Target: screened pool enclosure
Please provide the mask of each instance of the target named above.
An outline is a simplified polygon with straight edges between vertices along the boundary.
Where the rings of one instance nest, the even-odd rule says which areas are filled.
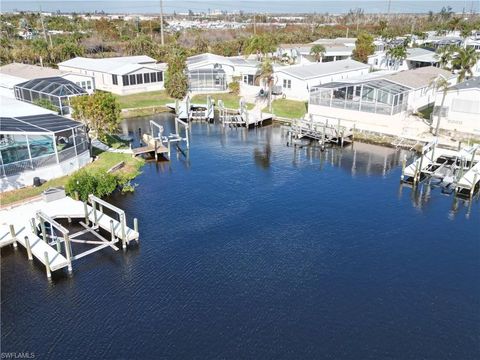
[[[70,113],[70,97],[88,94],[83,88],[68,80],[60,77],[50,77],[48,78],[44,78],[34,79],[18,84],[14,86],[15,97],[19,100],[31,103],[35,103],[42,99],[48,100],[52,105],[56,107],[61,115],[65,115]]]
[[[383,79],[379,79],[361,83],[355,83],[335,82],[317,86],[312,88],[310,92],[310,104],[352,110],[368,112],[389,115],[393,115],[401,112],[407,110],[407,104],[408,94],[411,89],[405,86]]]
[[[217,68],[215,69],[202,69],[192,70],[188,72],[189,88],[192,91],[223,91],[227,89],[226,72],[222,69]]]
[[[53,114],[18,117],[0,117],[0,176],[6,177],[19,174],[25,171],[58,164],[76,157],[88,151],[89,145],[84,125],[78,122]]]

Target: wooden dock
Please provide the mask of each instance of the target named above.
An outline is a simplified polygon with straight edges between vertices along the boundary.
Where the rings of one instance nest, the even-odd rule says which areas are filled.
[[[329,124],[328,121],[324,122],[302,119],[297,119],[292,122],[290,126],[286,128],[288,135],[288,144],[293,144],[297,141],[305,138],[317,141],[323,148],[327,143],[341,145],[341,146],[352,143],[353,132],[346,128],[340,125],[340,123],[336,124]]]
[[[132,149],[133,157],[145,154],[150,154],[155,156],[155,154],[159,155],[168,154],[168,148],[163,145],[158,144],[156,148],[153,146],[149,145],[137,148]]]
[[[138,222],[134,218],[134,229],[127,226],[125,213],[120,209],[106,202],[91,195],[89,199],[89,203],[78,201],[66,196],[52,201],[39,200],[0,211],[0,248],[12,244],[15,248],[19,242],[26,250],[29,261],[35,259],[41,262],[45,266],[48,278],[52,277],[50,272],[65,268],[72,272],[72,261],[108,247],[118,250],[114,243],[121,242],[124,249],[133,241],[139,241]],[[83,219],[80,223],[85,229],[76,234],[72,234],[55,220],[59,219]],[[71,247],[75,242],[95,246],[88,250],[81,253],[74,254]],[[94,234],[98,241],[77,239],[84,233]],[[110,240],[106,239],[97,232],[100,227],[110,234]],[[103,212],[104,208],[108,208],[118,215],[118,219],[112,217]]]

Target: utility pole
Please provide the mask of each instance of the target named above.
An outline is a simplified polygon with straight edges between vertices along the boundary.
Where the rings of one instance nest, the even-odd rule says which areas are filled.
[[[162,46],[165,45],[164,40],[164,30],[163,15],[164,17],[163,10],[163,0],[160,0],[160,24],[161,40],[161,44]]]
[[[253,26],[254,24],[254,35],[256,35],[256,13],[254,13],[254,19],[253,17],[254,22]]]

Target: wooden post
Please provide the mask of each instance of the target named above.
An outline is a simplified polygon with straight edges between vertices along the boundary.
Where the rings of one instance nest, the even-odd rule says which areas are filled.
[[[478,173],[475,173],[472,185],[470,192],[470,200],[471,200],[474,194],[475,188],[475,187],[477,180]]]
[[[12,224],[9,225],[10,234],[13,240],[14,239],[16,240],[13,243],[13,247],[16,248],[17,248],[16,234],[15,232],[14,225]]]
[[[115,233],[114,224],[113,220],[110,220],[110,226],[111,238],[111,242],[115,242]]]
[[[65,252],[68,264],[68,272],[71,273],[72,271],[72,261],[71,259],[72,253],[69,235],[70,234],[66,233],[64,234]]]
[[[49,263],[48,253],[45,250],[44,254],[46,270],[47,274],[47,278],[50,279],[51,279],[51,271]]]
[[[79,200],[79,196],[78,191],[74,191],[74,199],[78,201]]]
[[[155,160],[158,161],[158,152],[157,148],[158,150],[157,140],[154,140],[154,152]]]
[[[32,233],[36,235],[37,233],[36,225],[35,220],[35,218],[31,218],[30,222],[31,228]]]
[[[126,249],[126,242],[125,225],[125,215],[124,213],[120,215],[121,234],[122,238],[122,245],[123,249]]]
[[[168,159],[171,160],[171,149],[170,140],[167,140],[168,146]]]
[[[415,161],[415,169],[413,181],[415,185],[416,184],[418,176],[418,168],[419,162],[417,161]]]
[[[56,242],[57,252],[61,253],[61,248],[62,250],[61,246],[60,237],[57,236],[56,238]]]
[[[33,260],[31,248],[30,242],[28,236],[24,236],[25,244],[27,251],[27,255],[29,260]]]
[[[136,218],[134,218],[134,230],[138,235],[139,233],[138,224],[138,219]],[[137,238],[136,241],[137,239],[137,244],[139,241],[139,234]]]
[[[42,236],[44,241],[47,242],[47,238],[46,233],[45,223],[41,217],[40,220],[39,218],[41,228]]]
[[[402,160],[402,167],[401,180],[404,180],[404,176],[406,165],[406,156],[405,154]]]
[[[94,201],[92,201],[93,214],[94,218],[93,223],[93,227],[96,228],[98,223],[97,215],[96,202]]]
[[[86,201],[84,201],[84,207],[85,219],[85,223],[88,227],[89,225],[89,221],[88,210],[88,206]]]
[[[187,149],[189,149],[189,127],[188,125],[185,129],[186,135],[186,141]]]

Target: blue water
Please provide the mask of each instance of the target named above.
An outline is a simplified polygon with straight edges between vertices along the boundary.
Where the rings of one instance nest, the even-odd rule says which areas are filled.
[[[401,153],[392,149],[357,143],[345,149],[327,149],[323,154],[316,149],[287,147],[279,128],[266,127],[249,131],[196,123],[192,130],[192,143],[189,159],[175,155],[171,163],[148,163],[135,181],[139,186],[134,194],[114,196],[108,200],[125,209],[129,218],[139,217],[141,243],[124,253],[108,249],[74,262],[74,272],[71,279],[60,271],[49,285],[43,267],[28,262],[24,250],[1,249],[1,351],[33,351],[39,359],[433,359],[479,359],[480,289],[479,200],[469,204],[425,187],[416,193],[399,185]],[[148,129],[148,119],[125,123],[124,130]]]
[[[225,0],[221,1],[215,0],[206,2],[202,1],[182,1],[164,0],[164,9],[165,13],[188,13],[189,9],[195,12],[209,12],[209,10],[219,10],[231,12],[240,11],[247,13],[261,12],[295,14],[293,13],[326,13],[341,14],[346,13],[351,9],[362,8],[367,13],[386,13],[388,9],[388,1],[371,0],[358,2],[345,0],[335,1],[300,1],[282,0],[260,1],[241,1]],[[63,1],[54,0],[50,1],[1,1],[1,11],[37,11],[41,8],[44,11],[54,12],[58,11],[67,12],[94,12],[104,11],[108,13],[159,13],[159,1],[148,0],[144,1],[75,1]],[[391,0],[391,13],[427,13],[431,11],[438,12],[442,7],[451,6],[454,12],[462,12],[479,11],[479,0],[468,1],[458,0],[446,0],[440,1],[432,0],[424,1],[402,0]]]

